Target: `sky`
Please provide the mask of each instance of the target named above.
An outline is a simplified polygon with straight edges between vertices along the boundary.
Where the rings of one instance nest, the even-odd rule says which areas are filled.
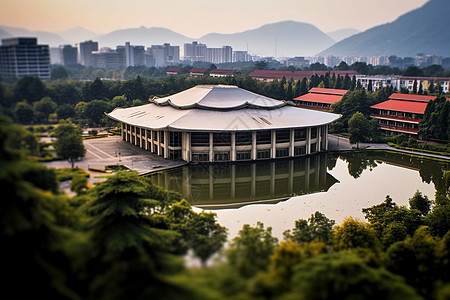
[[[234,33],[256,28],[266,24],[287,20],[291,20],[313,24],[323,31],[328,32],[345,28],[353,28],[363,31],[377,25],[393,21],[401,15],[422,5],[429,0],[290,0],[160,0],[156,1],[152,0],[0,0],[0,25],[12,27],[20,27],[33,31],[42,31],[59,32],[80,26],[97,33],[107,33],[118,29],[140,27],[164,27],[193,38],[198,38],[207,33]]]

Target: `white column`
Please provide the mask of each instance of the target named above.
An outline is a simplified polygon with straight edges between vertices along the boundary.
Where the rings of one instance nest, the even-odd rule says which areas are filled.
[[[213,142],[213,134],[211,131],[209,134],[209,161],[211,162],[213,161],[213,157],[214,153],[213,148],[214,143]]]
[[[271,158],[276,158],[276,130],[272,130],[271,133]]]
[[[294,133],[295,129],[290,129],[290,133],[289,150],[289,156],[292,157],[294,156]]]
[[[306,154],[310,154],[311,152],[310,153],[311,147],[311,127],[307,127],[309,128],[306,128]]]
[[[164,132],[163,130],[164,138],[164,158],[168,158],[169,157],[168,153],[169,137],[169,133],[166,129]]]
[[[231,153],[230,157],[231,161],[236,161],[236,134],[235,132],[231,132]]]
[[[252,134],[252,143],[251,158],[252,160],[256,160],[257,159],[257,155],[256,138],[256,131],[253,131]]]

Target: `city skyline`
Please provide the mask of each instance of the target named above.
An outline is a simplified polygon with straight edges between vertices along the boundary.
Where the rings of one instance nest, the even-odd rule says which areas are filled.
[[[82,27],[99,34],[125,28],[148,27],[164,27],[193,38],[198,38],[208,33],[234,33],[256,28],[266,24],[287,20],[309,23],[326,32],[347,28],[353,28],[363,31],[375,26],[393,21],[403,14],[414,9],[421,7],[428,0],[398,0],[394,2],[387,0],[377,1],[376,5],[367,0],[322,0],[320,4],[304,0],[287,0],[275,2],[250,0],[244,2],[233,0],[224,3],[216,1],[199,0],[162,2],[139,0],[119,0],[114,2],[102,0],[91,1],[83,0],[69,0],[65,1],[47,0],[3,0],[0,4],[0,25],[12,27],[20,27],[33,31],[40,31],[59,32],[78,27]]]

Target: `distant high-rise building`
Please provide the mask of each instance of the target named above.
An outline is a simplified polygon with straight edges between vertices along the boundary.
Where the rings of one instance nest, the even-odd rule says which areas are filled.
[[[78,51],[77,47],[74,47],[70,45],[63,45],[65,46],[60,46],[61,56],[61,60],[63,65],[66,66],[76,65],[78,62]]]
[[[50,64],[54,64],[61,65],[62,63],[61,52],[59,47],[51,47],[49,48],[50,58]]]
[[[94,63],[92,59],[92,52],[97,51],[98,51],[98,42],[95,42],[91,40],[80,43],[80,61],[82,65],[89,67],[89,66],[93,66]]]
[[[103,48],[99,51],[92,52],[93,66],[97,68],[112,69],[120,69],[125,67],[125,58],[124,47],[115,50],[108,48]]]
[[[207,46],[204,44],[200,44],[195,41],[191,43],[193,44],[184,44],[184,58],[185,60],[193,62],[198,61],[205,61],[206,57]]]
[[[232,61],[232,57],[233,51],[231,46],[222,46],[222,63],[231,63]]]
[[[146,62],[146,66],[150,67],[154,66],[159,67],[170,65],[178,64],[180,60],[179,46],[171,46],[168,42],[163,45],[153,45],[149,48],[147,48]]]
[[[42,79],[48,79],[50,76],[50,66],[49,45],[37,45],[37,38],[9,38],[7,39],[2,39],[2,44],[0,47],[0,78],[19,78],[27,75],[36,76]]]
[[[222,63],[222,48],[206,48],[206,56],[205,60],[206,62],[210,62],[216,64]]]
[[[247,51],[233,51],[232,60],[232,62],[244,62],[251,61],[251,58]]]

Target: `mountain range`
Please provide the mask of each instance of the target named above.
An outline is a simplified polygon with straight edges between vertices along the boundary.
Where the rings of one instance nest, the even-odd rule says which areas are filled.
[[[401,16],[393,22],[374,27],[364,32],[357,34],[338,42],[329,48],[319,53],[319,55],[333,55],[342,56],[346,55],[357,56],[381,56],[386,55],[409,56],[414,56],[420,53],[440,55],[446,57],[450,57],[450,0],[431,0],[422,7],[405,14]]]
[[[179,45],[183,53],[183,44],[197,41],[211,47],[232,46],[234,50],[247,50],[252,54],[263,56],[287,57],[320,55],[353,56],[379,56],[383,55],[414,56],[419,53],[433,54],[450,57],[450,0],[431,0],[423,6],[403,15],[393,22],[377,26],[363,32],[352,28],[342,29],[326,33],[311,24],[293,21],[285,21],[264,25],[258,28],[230,34],[211,33],[198,38],[189,37],[166,28],[158,27],[148,28],[144,27],[116,30],[106,34],[99,34],[81,27],[77,27],[66,31],[56,32],[30,31],[25,29],[5,26],[0,26],[0,39],[16,36],[37,36],[39,44],[48,44],[54,47],[66,44],[75,44],[87,40],[93,40],[98,41],[100,47],[115,47],[129,42],[134,45],[141,45],[148,46],[169,43],[173,45]]]

